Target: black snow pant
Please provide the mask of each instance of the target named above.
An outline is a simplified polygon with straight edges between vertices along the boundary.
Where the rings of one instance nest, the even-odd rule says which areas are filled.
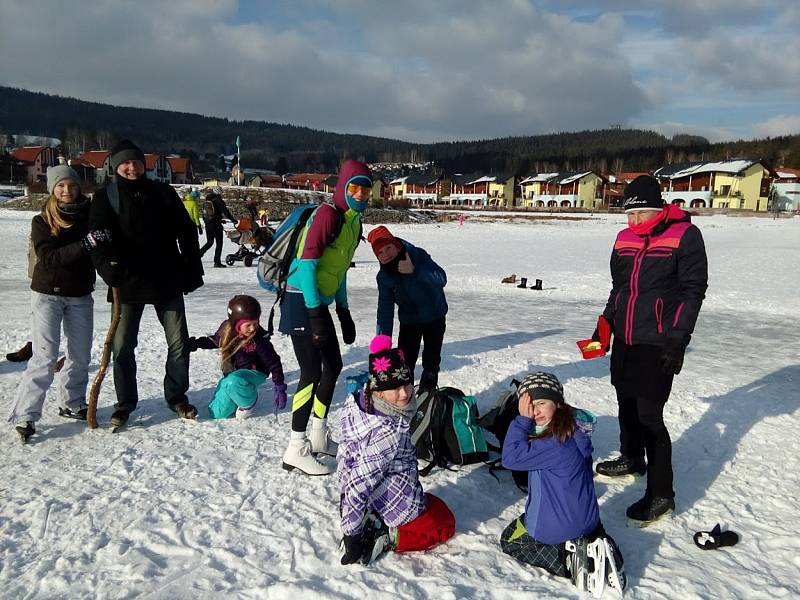
[[[661,347],[652,345],[637,345],[631,346],[615,341],[611,359],[611,378],[616,390],[619,409],[620,451],[623,456],[634,459],[647,458],[647,494],[651,497],[674,498],[671,439],[663,418],[664,408],[669,397],[674,374],[664,373],[661,367]]]
[[[208,249],[214,244],[216,244],[214,255],[214,264],[217,265],[221,264],[221,256],[223,245],[223,228],[221,223],[206,223],[206,242],[200,249],[200,255],[203,256]]]
[[[326,418],[331,404],[336,383],[343,366],[338,339],[334,332],[325,344],[318,348],[313,345],[311,335],[291,335],[293,348],[300,368],[300,377],[292,403],[292,430],[296,432],[305,432],[313,409],[314,415],[321,419]],[[333,323],[330,330],[333,331]]]
[[[398,346],[403,352],[407,365],[411,369],[413,378],[415,366],[419,354],[421,343],[424,343],[422,354],[422,375],[420,379],[420,384],[436,385],[438,381],[438,375],[440,367],[443,339],[446,328],[446,319],[444,318],[425,323],[415,324],[400,324],[398,339]]]

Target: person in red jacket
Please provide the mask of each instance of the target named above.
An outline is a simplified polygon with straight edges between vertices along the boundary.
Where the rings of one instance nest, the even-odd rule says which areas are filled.
[[[593,338],[608,348],[611,339],[601,339],[600,331],[612,331],[613,345],[610,363],[611,381],[616,390],[619,408],[620,442],[621,457],[596,464],[596,473],[613,477],[632,474],[647,474],[647,487],[644,497],[626,509],[630,520],[644,523],[657,519],[675,509],[674,499],[671,440],[663,419],[663,409],[669,397],[674,376],[681,372],[687,348],[707,289],[708,273],[706,252],[700,230],[691,223],[690,215],[675,205],[664,205],[659,184],[655,178],[643,175],[632,181],[624,191],[624,205],[629,225],[617,235],[610,261],[612,289]]]

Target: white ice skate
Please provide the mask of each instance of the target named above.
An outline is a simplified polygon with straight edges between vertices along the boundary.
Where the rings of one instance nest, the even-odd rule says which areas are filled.
[[[285,470],[290,471],[297,469],[308,475],[315,476],[328,475],[334,471],[331,467],[319,461],[313,456],[312,451],[311,442],[305,438],[291,439],[283,456],[282,462],[282,466]]]
[[[311,444],[311,451],[314,455],[319,454],[335,457],[338,451],[338,444],[330,438],[329,430],[327,426],[327,420],[314,418],[312,424],[309,437]]]

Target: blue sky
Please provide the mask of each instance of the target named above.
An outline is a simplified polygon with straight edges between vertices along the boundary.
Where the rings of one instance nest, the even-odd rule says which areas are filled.
[[[109,103],[177,110],[232,118],[276,121],[335,131],[384,136],[422,142],[473,139],[604,128],[614,124],[653,129],[670,136],[680,132],[703,135],[714,141],[800,133],[800,3],[795,0],[610,0],[602,3],[577,0],[436,0],[283,0],[98,0],[70,4],[57,0],[3,0],[0,10],[0,84]]]

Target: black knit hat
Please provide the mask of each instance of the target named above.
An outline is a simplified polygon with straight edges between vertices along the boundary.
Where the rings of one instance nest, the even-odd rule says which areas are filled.
[[[145,156],[141,149],[136,146],[132,141],[125,139],[118,142],[112,149],[110,155],[110,163],[113,173],[116,174],[119,165],[130,160],[138,160],[145,164]]]
[[[652,176],[646,175],[642,175],[637,177],[629,184],[624,188],[624,198],[623,207],[625,212],[629,212],[641,210],[661,210],[664,205],[658,180]]]
[[[406,364],[402,350],[392,347],[391,337],[384,335],[377,335],[370,344],[370,352],[368,365],[369,371],[369,380],[371,389],[375,391],[383,391],[398,388],[413,383],[413,377],[410,370]]]
[[[562,385],[554,374],[546,372],[536,372],[526,376],[520,384],[517,391],[518,396],[521,396],[523,392],[528,392],[534,400],[548,399],[558,404],[564,403],[563,389]]]

